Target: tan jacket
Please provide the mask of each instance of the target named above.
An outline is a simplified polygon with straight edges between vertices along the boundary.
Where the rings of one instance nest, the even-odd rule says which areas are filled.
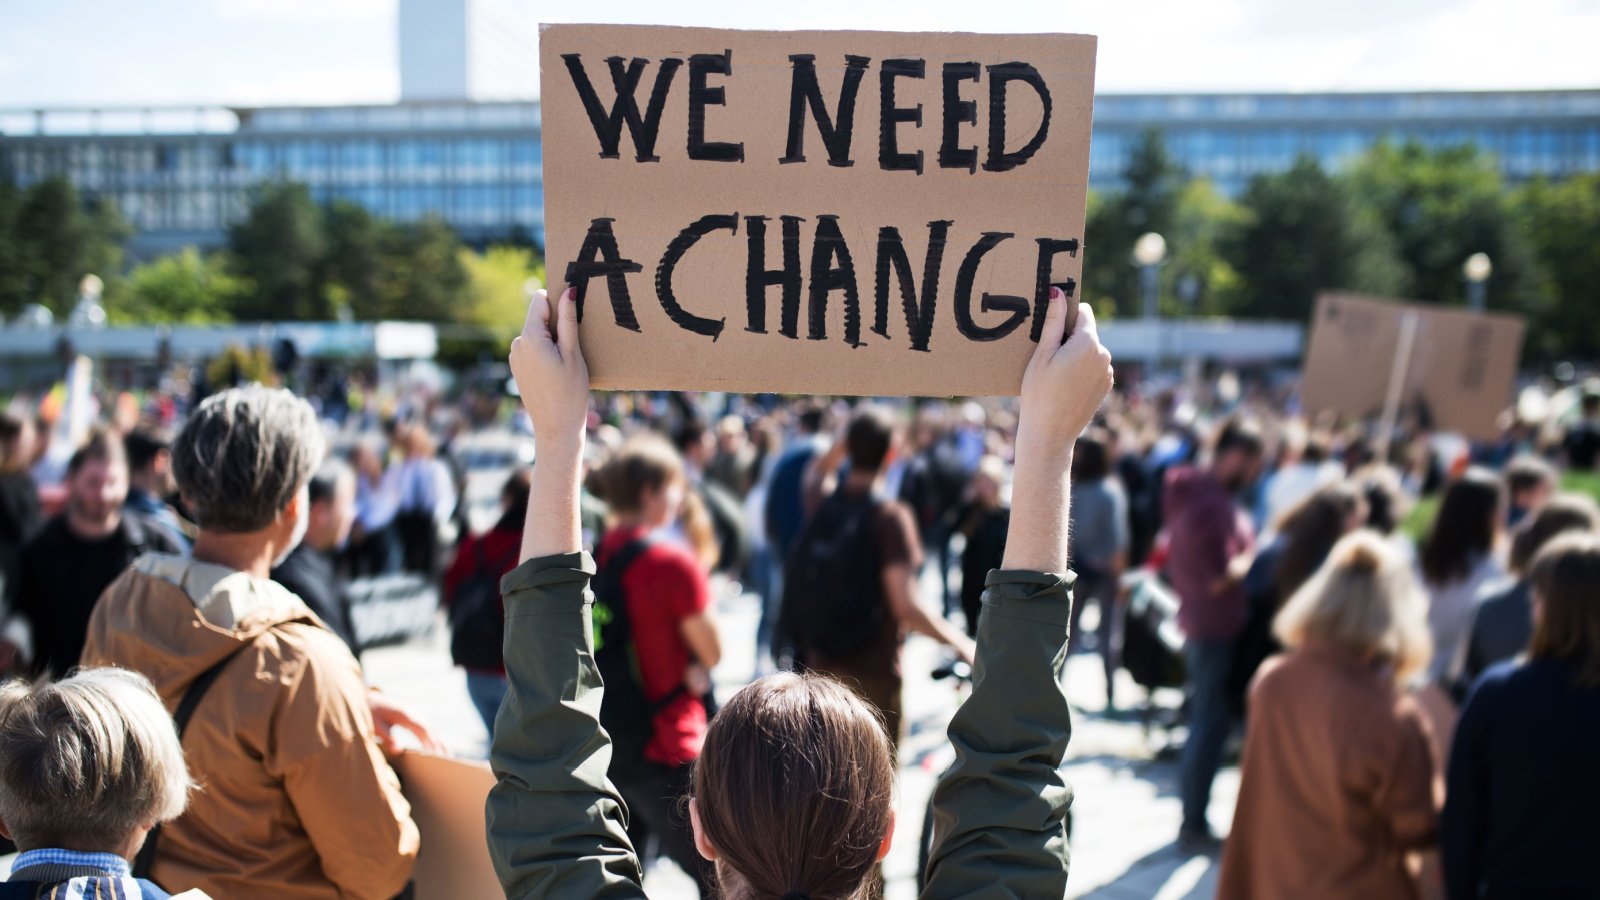
[[[1347,898],[1409,900],[1418,896],[1418,884],[1406,871],[1405,854],[1435,842],[1441,785],[1424,717],[1411,697],[1397,692],[1386,673],[1375,671],[1341,648],[1314,644],[1266,662],[1252,685],[1240,791],[1231,833],[1226,843],[1218,893],[1225,900]]]
[[[84,665],[116,664],[136,670],[150,678],[169,709],[174,711],[194,678],[241,646],[247,647],[228,663],[197,708],[182,740],[192,775],[200,785],[185,815],[162,829],[152,879],[173,892],[197,887],[216,897],[267,900],[390,900],[404,889],[414,865],[420,839],[396,776],[377,745],[365,686],[357,662],[340,639],[319,622],[299,598],[270,581],[177,557],[150,555],[140,559],[104,592],[93,612],[83,656]]]

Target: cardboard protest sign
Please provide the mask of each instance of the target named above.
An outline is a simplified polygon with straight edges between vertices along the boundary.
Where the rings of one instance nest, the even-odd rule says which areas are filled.
[[[1496,418],[1511,402],[1526,324],[1520,317],[1502,313],[1475,313],[1462,309],[1328,292],[1318,298],[1304,369],[1302,395],[1305,407],[1311,412],[1330,411],[1355,416],[1378,416],[1401,358],[1401,403],[1435,427],[1474,438],[1490,438],[1496,434]],[[1408,332],[1414,335],[1409,348],[1401,346]]]
[[[903,395],[1015,393],[1040,329],[1051,284],[1074,296],[1080,275],[1096,45],[1090,36],[745,31],[631,26],[547,25],[541,28],[542,136],[549,282],[557,294],[569,282],[579,291],[582,342],[594,386],[609,389],[693,389]]]
[[[416,900],[452,900],[464,897],[496,897],[504,895],[489,857],[485,835],[485,803],[496,780],[487,763],[448,758],[409,750],[394,762],[420,833],[420,850],[414,876]]]

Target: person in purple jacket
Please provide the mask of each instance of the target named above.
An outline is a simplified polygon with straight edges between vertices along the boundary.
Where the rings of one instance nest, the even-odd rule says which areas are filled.
[[[1226,689],[1236,641],[1248,614],[1245,594],[1232,569],[1234,562],[1252,551],[1254,535],[1250,518],[1235,497],[1261,474],[1264,442],[1258,430],[1246,423],[1234,420],[1221,429],[1207,467],[1185,466],[1168,471],[1163,505],[1169,542],[1165,574],[1179,598],[1178,623],[1185,636],[1190,727],[1180,763],[1180,791],[1184,815],[1178,841],[1183,852],[1215,852],[1217,845],[1205,814],[1231,720]]]

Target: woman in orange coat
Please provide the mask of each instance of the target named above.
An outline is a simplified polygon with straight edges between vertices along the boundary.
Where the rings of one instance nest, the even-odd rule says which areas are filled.
[[[1319,572],[1290,599],[1275,621],[1275,633],[1289,652],[1266,662],[1251,687],[1251,718],[1244,751],[1239,803],[1223,860],[1218,896],[1236,900],[1255,898],[1348,898],[1414,900],[1420,891],[1407,866],[1406,854],[1432,845],[1436,839],[1439,775],[1423,713],[1401,685],[1426,668],[1431,652],[1426,603],[1407,564],[1381,537],[1363,530],[1340,540]]]

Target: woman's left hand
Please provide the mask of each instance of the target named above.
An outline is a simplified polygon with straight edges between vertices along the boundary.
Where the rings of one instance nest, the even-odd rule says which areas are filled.
[[[559,442],[581,438],[587,421],[589,378],[579,343],[575,290],[569,287],[561,296],[556,310],[552,310],[545,290],[532,292],[524,329],[511,345],[509,363],[523,403],[533,423],[536,442]]]

